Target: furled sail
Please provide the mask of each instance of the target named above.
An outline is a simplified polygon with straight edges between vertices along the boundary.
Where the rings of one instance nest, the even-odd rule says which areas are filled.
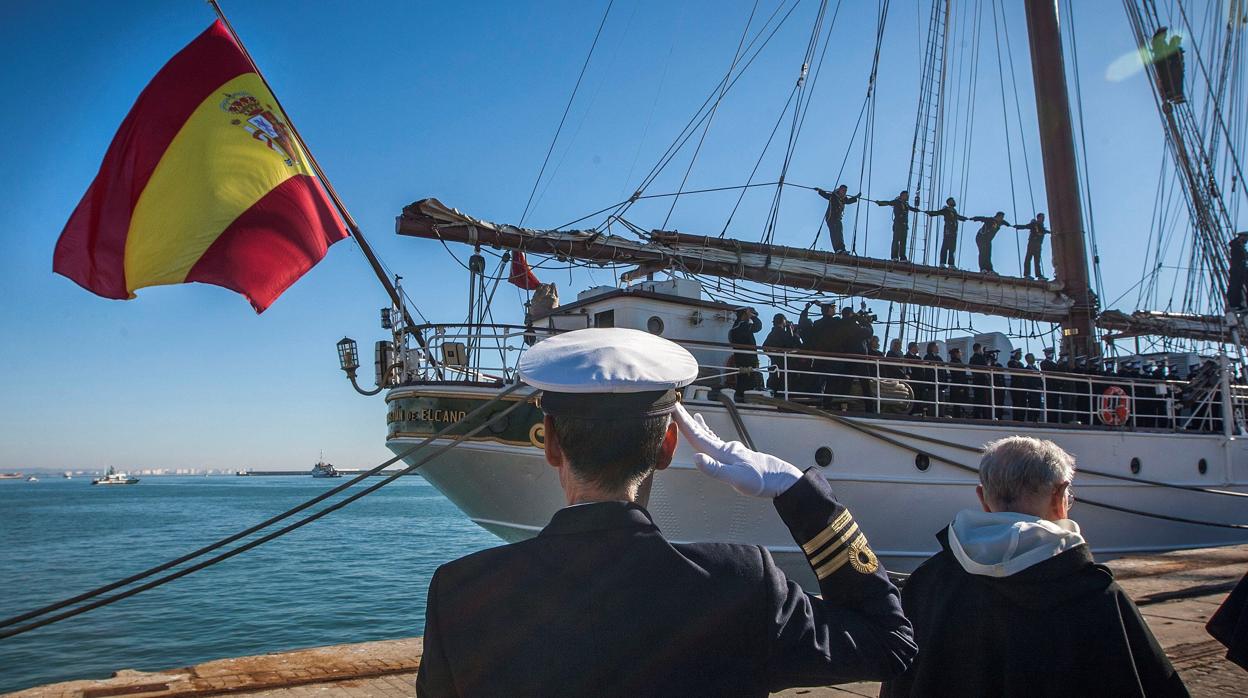
[[[1155,336],[1178,337],[1215,342],[1229,342],[1233,340],[1224,318],[1217,316],[1149,311],[1136,311],[1128,315],[1122,311],[1111,310],[1103,312],[1098,316],[1097,325],[1102,329],[1118,333],[1108,338],[1120,338],[1136,336]]]
[[[489,246],[600,263],[637,264],[649,270],[673,269],[693,274],[726,277],[829,293],[864,297],[1049,322],[1059,322],[1069,314],[1073,302],[1052,282],[1006,277],[788,247],[654,230],[644,242],[600,232],[533,230],[476,219],[429,198],[407,206],[397,220],[397,232],[403,235]]]

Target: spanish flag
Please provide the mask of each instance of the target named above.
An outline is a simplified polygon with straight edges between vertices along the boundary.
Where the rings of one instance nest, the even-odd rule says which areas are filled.
[[[97,295],[117,299],[133,298],[137,289],[160,285],[199,282],[222,286],[244,295],[259,314],[327,253],[327,247],[348,234],[314,174],[308,159],[271,92],[223,23],[218,20],[168,62],[145,88],[116,133],[96,177],[68,221],[56,245],[53,269]]]

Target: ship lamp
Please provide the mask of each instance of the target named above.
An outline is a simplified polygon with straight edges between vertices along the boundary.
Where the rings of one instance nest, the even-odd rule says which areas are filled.
[[[359,366],[358,355],[358,349],[356,341],[347,337],[345,337],[337,343],[337,348],[341,369],[353,378]]]

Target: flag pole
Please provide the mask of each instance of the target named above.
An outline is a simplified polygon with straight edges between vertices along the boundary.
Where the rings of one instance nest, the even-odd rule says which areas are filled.
[[[252,57],[216,0],[207,0],[235,41],[251,66],[275,100],[277,106],[286,116],[288,125],[296,141],[308,159],[317,178],[325,189],[333,203],[347,225],[348,231],[356,241],[379,280],[387,292],[395,306],[401,309],[404,320],[409,330],[416,325],[401,299],[395,286],[388,276],[370,245],[363,235],[357,223],[343,203],[312,152],[307,146],[289,113],[284,109],[279,98]],[[411,332],[422,347],[427,348],[424,338],[419,333]]]

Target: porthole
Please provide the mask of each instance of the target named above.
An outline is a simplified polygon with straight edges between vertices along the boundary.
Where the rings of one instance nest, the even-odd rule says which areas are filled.
[[[930,460],[928,455],[920,453],[915,456],[915,467],[921,471],[927,471],[930,466]]]
[[[822,446],[817,449],[815,453],[815,462],[820,467],[828,467],[833,461],[834,455],[832,449],[826,446]]]
[[[495,434],[502,434],[509,426],[510,415],[505,415],[490,422],[488,426],[489,430]]]
[[[1203,475],[1207,473],[1208,468],[1208,464],[1206,459],[1202,458],[1198,463],[1198,472]]]
[[[1139,474],[1141,470],[1141,460],[1137,457],[1133,457],[1130,462],[1130,469],[1133,474]]]
[[[659,316],[651,316],[647,321],[647,330],[652,334],[661,336],[665,328],[663,321]]]

